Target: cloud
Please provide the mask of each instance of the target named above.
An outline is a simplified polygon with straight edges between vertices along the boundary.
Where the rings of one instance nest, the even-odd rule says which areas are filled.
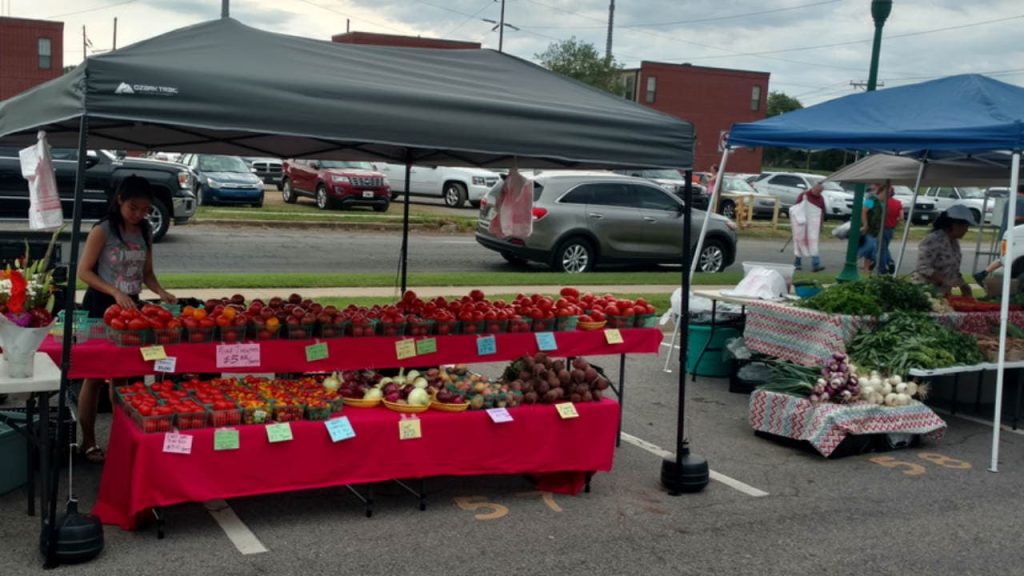
[[[771,72],[771,89],[797,96],[808,104],[853,92],[852,83],[867,80],[873,29],[868,0],[767,0],[759,3],[748,0],[637,0],[616,2],[613,54],[622,63],[634,67],[642,60],[692,63],[698,65]],[[988,72],[1005,81],[1024,85],[1024,67],[1014,63],[1024,60],[1024,48],[1017,32],[1024,23],[1024,7],[1019,0],[986,0],[984,4],[959,0],[896,1],[884,31],[879,77],[888,87],[956,73]],[[247,24],[267,30],[325,40],[343,31],[349,18],[353,30],[441,37],[482,43],[485,48],[497,49],[498,35],[483,18],[498,19],[501,2],[479,0],[233,0],[232,15]],[[212,0],[141,0],[93,10],[65,18],[65,63],[76,64],[81,58],[80,29],[85,24],[97,49],[109,43],[113,16],[119,17],[119,46],[219,16],[221,3]],[[575,37],[604,51],[609,0],[506,0],[505,20],[521,30],[506,29],[504,47],[507,52],[531,60],[553,42]],[[66,0],[37,0],[31,3],[14,2],[14,16],[37,18],[68,12]],[[921,31],[949,27],[963,27],[929,34],[904,36]],[[979,25],[974,23],[999,19],[994,23]]]

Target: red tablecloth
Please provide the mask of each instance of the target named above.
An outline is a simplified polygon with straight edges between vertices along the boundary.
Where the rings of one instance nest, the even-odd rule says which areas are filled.
[[[388,337],[323,339],[328,344],[329,359],[306,363],[305,348],[315,340],[273,340],[260,343],[261,365],[234,371],[263,373],[306,372],[351,369],[375,369],[463,363],[507,361],[539,351],[534,333],[496,334],[496,353],[483,356],[477,355],[477,336],[463,335],[437,337],[437,352],[401,360],[396,359],[395,342],[399,339]],[[71,378],[127,378],[154,373],[154,361],[144,361],[137,347],[118,347],[105,340],[92,340],[72,347]],[[661,330],[650,328],[621,330],[624,344],[608,345],[603,331],[555,332],[557,350],[550,353],[559,356],[578,356],[658,353],[663,339]],[[216,367],[216,343],[171,345],[164,347],[168,356],[176,357],[176,373],[213,373],[226,371]],[[40,349],[60,364],[61,341],[49,336]]]
[[[562,420],[553,405],[522,406],[510,410],[514,422],[495,425],[484,411],[453,413],[430,411],[420,414],[422,439],[399,440],[399,414],[384,408],[364,409],[344,408],[357,436],[333,444],[323,422],[292,422],[293,441],[269,445],[264,425],[239,426],[240,450],[213,451],[214,429],[188,431],[193,437],[191,455],[163,453],[164,434],[143,434],[118,407],[115,412],[98,501],[92,510],[103,522],[131,530],[138,515],[151,507],[324,487],[446,475],[482,475],[571,472],[578,474],[553,474],[543,486],[548,490],[578,492],[584,471],[608,471],[612,468],[619,413],[616,401],[576,404],[579,418]]]

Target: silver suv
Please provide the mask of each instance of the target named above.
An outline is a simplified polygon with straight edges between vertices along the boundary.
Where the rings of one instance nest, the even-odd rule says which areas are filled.
[[[496,184],[481,201],[476,238],[481,245],[499,253],[510,263],[543,262],[558,271],[577,273],[592,270],[598,262],[602,264],[624,263],[679,264],[682,256],[683,205],[680,199],[648,180],[615,174],[548,171],[525,175],[534,181],[533,233],[527,238],[498,238],[488,230],[494,214],[494,204],[503,183]],[[698,271],[721,272],[734,261],[737,241],[734,222],[718,215],[712,215],[706,239],[699,258]],[[705,212],[693,209],[693,229],[691,241],[695,246]]]

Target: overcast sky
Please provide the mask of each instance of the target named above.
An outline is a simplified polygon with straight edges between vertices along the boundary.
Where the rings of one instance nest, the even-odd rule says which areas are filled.
[[[806,106],[853,92],[852,83],[867,80],[873,25],[870,16],[870,0],[616,0],[613,56],[622,64],[635,67],[642,60],[673,62],[771,72],[771,89],[797,96]],[[896,0],[886,25],[881,54],[880,81],[890,87],[958,73],[981,73],[1024,86],[1024,42],[1020,41],[1024,18],[1024,3],[1020,0]],[[231,0],[231,15],[247,25],[273,31],[325,40],[345,30],[347,17],[353,30],[428,36],[480,42],[487,48],[498,49],[498,36],[483,19],[499,20],[501,0]],[[65,21],[65,66],[82,61],[81,33],[83,24],[96,54],[112,46],[113,18],[117,16],[119,47],[184,26],[220,16],[221,0],[0,0],[2,15]],[[505,20],[520,30],[506,29],[504,51],[532,60],[552,42],[573,37],[593,43],[603,54],[606,42],[609,0],[506,0]]]

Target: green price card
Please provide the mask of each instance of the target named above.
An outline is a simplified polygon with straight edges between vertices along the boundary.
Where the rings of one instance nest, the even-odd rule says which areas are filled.
[[[435,338],[426,338],[416,342],[416,347],[417,355],[423,355],[437,352],[437,342]]]
[[[268,442],[273,443],[284,442],[293,440],[292,430],[289,423],[285,422],[284,423],[270,424],[266,426]]]
[[[320,343],[306,346],[305,350],[307,362],[312,362],[327,359],[329,354],[327,343]]]
[[[239,434],[238,430],[230,428],[226,428],[216,430],[214,436],[214,451],[233,450],[237,450],[240,446]]]

